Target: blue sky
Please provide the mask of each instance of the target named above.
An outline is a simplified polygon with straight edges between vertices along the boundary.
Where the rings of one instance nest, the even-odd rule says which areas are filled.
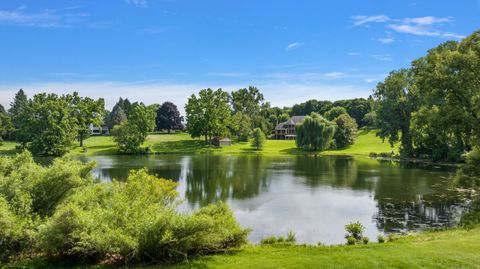
[[[333,100],[357,97],[367,97],[378,82],[391,70],[409,66],[410,61],[425,54],[427,50],[449,39],[458,40],[480,28],[480,0],[450,1],[250,1],[113,0],[91,1],[29,1],[11,0],[0,2],[0,103],[7,107],[18,88],[23,88],[29,95],[43,91],[62,93],[76,91],[82,94],[106,99],[108,108],[121,96],[147,103],[173,101],[182,107],[189,95],[205,87],[222,88],[229,91],[255,84],[273,105],[283,106],[313,98]]]

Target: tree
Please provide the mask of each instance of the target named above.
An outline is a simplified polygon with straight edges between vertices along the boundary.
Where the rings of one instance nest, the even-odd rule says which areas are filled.
[[[346,109],[344,107],[336,106],[334,107],[333,107],[324,114],[326,115],[324,115],[326,119],[331,121],[335,119],[337,117],[343,114],[348,114]]]
[[[253,86],[249,86],[247,90],[247,88],[240,89],[231,93],[231,102],[234,114],[240,112],[248,116],[251,120],[251,129],[256,128],[256,127],[261,128],[263,132],[268,132],[274,127],[268,121],[270,109],[270,103],[264,101],[264,97],[259,90],[259,89]]]
[[[193,138],[204,136],[206,142],[211,141],[213,136],[223,136],[227,134],[228,130],[227,128],[230,120],[231,110],[229,103],[229,94],[221,89],[214,91],[209,88],[200,91],[197,96],[193,94],[189,99],[185,107],[187,124],[187,130]]]
[[[310,115],[313,111],[322,115],[329,110],[332,106],[332,102],[330,101],[321,101],[313,99],[305,102],[304,103],[296,104],[292,107],[292,110],[290,114],[291,116],[300,115]]]
[[[109,113],[109,117],[108,121],[109,121],[108,125],[113,127],[117,125],[121,125],[123,123],[127,121],[127,117],[124,111],[121,107],[118,107]]]
[[[337,125],[334,136],[335,144],[336,148],[343,148],[350,145],[354,144],[356,137],[357,130],[358,126],[355,120],[347,114],[342,114],[337,117],[333,120]]]
[[[78,128],[77,119],[73,116],[71,98],[64,96],[60,96],[53,94],[40,93],[35,95],[32,100],[29,100],[28,104],[17,118],[19,126],[18,130],[20,142],[30,150],[34,155],[50,155],[57,156],[62,155],[68,152],[77,134]]]
[[[16,94],[14,98],[13,102],[10,103],[10,108],[8,111],[9,116],[10,115],[11,119],[14,129],[12,134],[12,138],[15,140],[19,141],[19,138],[15,137],[19,134],[15,132],[19,127],[20,121],[19,116],[28,104],[28,100],[26,95],[22,89],[20,89]]]
[[[296,143],[297,147],[303,148],[305,150],[322,151],[329,148],[332,142],[333,137],[335,132],[335,124],[327,120],[318,114],[313,112],[310,116],[306,116],[303,122],[296,126]]]
[[[2,105],[0,105],[0,144],[6,134],[13,130],[13,125],[11,119],[7,113]]]
[[[155,124],[155,113],[142,103],[133,103],[132,106],[130,115],[128,120],[120,125],[116,125],[112,130],[113,137],[119,148],[119,152],[129,154],[139,153],[142,149],[141,146],[145,141],[149,132],[154,130]]]
[[[121,109],[125,115],[126,119],[128,119],[128,117],[132,109],[132,105],[130,101],[128,99],[124,99],[120,97],[116,104],[115,104],[111,112],[107,118],[107,126],[111,129],[116,125],[120,124],[124,121],[122,116],[118,117],[119,112],[116,111],[120,109]]]
[[[104,99],[102,98],[95,100],[91,98],[87,97],[80,97],[76,91],[72,95],[68,97],[71,104],[72,116],[76,119],[77,127],[77,137],[79,141],[81,147],[83,147],[83,143],[85,138],[87,138],[91,134],[90,125],[96,126],[100,126],[103,122],[104,104]]]
[[[332,106],[340,106],[345,108],[347,112],[357,123],[360,127],[364,126],[365,124],[363,120],[366,114],[373,110],[372,109],[371,101],[363,98],[354,98],[356,99],[351,99],[335,101]]]
[[[241,112],[236,112],[232,117],[230,124],[233,133],[236,134],[238,142],[243,141],[247,141],[252,129],[251,128],[251,120],[249,116]]]
[[[255,128],[252,132],[251,146],[258,150],[262,148],[263,148],[265,141],[266,140],[265,135],[260,128]]]
[[[377,100],[378,105],[377,110],[377,117],[379,128],[378,136],[389,141],[392,147],[396,142],[401,141],[401,153],[406,156],[413,156],[413,149],[410,131],[410,125],[411,115],[416,109],[416,100],[412,74],[410,70],[404,69],[391,72],[383,82],[378,83],[374,95]]]
[[[167,129],[169,134],[171,130],[181,130],[184,128],[182,123],[183,117],[181,117],[176,105],[170,102],[164,102],[158,109],[156,112],[156,125],[158,131]]]

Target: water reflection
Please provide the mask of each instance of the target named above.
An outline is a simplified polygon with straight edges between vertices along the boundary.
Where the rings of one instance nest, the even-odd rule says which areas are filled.
[[[454,192],[449,191],[448,184],[452,172],[438,169],[421,169],[396,163],[382,163],[368,158],[348,157],[308,157],[304,156],[284,157],[194,155],[190,156],[165,156],[123,156],[93,157],[99,163],[96,172],[101,180],[124,180],[128,175],[128,170],[147,167],[151,173],[180,182],[177,190],[185,200],[187,208],[194,208],[218,201],[228,201],[242,225],[253,228],[251,239],[256,242],[266,235],[283,234],[291,230],[297,233],[299,241],[314,243],[321,241],[327,243],[336,243],[343,242],[343,225],[350,221],[360,220],[367,227],[367,235],[374,239],[379,232],[401,232],[439,226],[454,226],[469,205]]]

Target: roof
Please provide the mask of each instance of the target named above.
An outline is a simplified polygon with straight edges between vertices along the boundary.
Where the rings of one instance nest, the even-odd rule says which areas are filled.
[[[284,122],[278,124],[275,128],[276,130],[280,129],[284,129],[284,127],[283,126],[288,124],[291,125],[297,125],[304,121],[305,116],[292,116],[290,119]]]

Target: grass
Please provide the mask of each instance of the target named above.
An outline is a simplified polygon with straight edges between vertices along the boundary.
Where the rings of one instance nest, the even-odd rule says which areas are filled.
[[[243,154],[278,155],[303,154],[345,155],[367,155],[373,152],[379,153],[382,152],[391,152],[392,149],[388,143],[383,143],[381,139],[375,136],[375,131],[360,131],[355,144],[344,149],[326,151],[321,153],[315,152],[306,152],[296,148],[294,140],[267,140],[263,149],[258,151],[252,148],[248,142],[242,142],[238,143],[234,142],[232,146],[224,147],[217,147],[205,145],[204,141],[200,139],[192,139],[187,133],[167,134],[153,134],[148,136],[144,146],[149,146],[153,153],[160,154],[178,154],[207,153],[230,155]],[[73,148],[72,153],[76,155],[112,155],[117,154],[116,145],[110,136],[98,136],[87,139],[84,143],[87,149],[86,152],[77,145]],[[398,151],[398,146],[392,150]]]
[[[205,256],[187,263],[167,266],[162,268],[178,269],[195,268],[480,268],[480,228],[469,230],[458,229],[433,232],[427,232],[409,236],[401,237],[396,241],[387,243],[349,246],[342,245],[334,246],[290,246],[286,245],[272,246],[248,246],[228,254],[221,254],[210,256]],[[87,269],[100,268],[107,268],[100,266],[78,266],[65,268],[83,268]],[[59,268],[42,264],[37,268]],[[32,264],[22,268],[36,268]],[[141,267],[145,268],[159,268],[157,267]]]
[[[203,139],[192,139],[187,133],[165,134],[152,134],[148,136],[144,145],[150,147],[153,153],[160,154],[181,154],[208,153],[229,155],[244,154],[255,154],[272,156],[279,155],[305,154],[340,155],[368,155],[372,152],[378,153],[395,151],[398,152],[398,145],[393,150],[388,143],[384,143],[381,139],[375,136],[375,131],[359,131],[355,144],[346,148],[337,150],[331,150],[323,152],[306,152],[295,147],[295,141],[291,140],[266,140],[265,144],[263,149],[258,151],[252,148],[248,142],[233,143],[233,145],[226,147],[217,147],[205,145]],[[77,144],[72,148],[71,153],[75,155],[93,156],[94,155],[113,155],[117,154],[117,147],[111,136],[96,136],[88,138],[84,142],[84,149]],[[6,141],[0,147],[0,155],[10,155],[16,152],[14,142]]]

